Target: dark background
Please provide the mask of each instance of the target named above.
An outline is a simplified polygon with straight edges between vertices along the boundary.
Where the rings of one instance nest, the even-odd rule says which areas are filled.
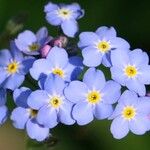
[[[85,16],[79,22],[80,28],[80,32],[85,31],[95,31],[99,27],[104,25],[107,26],[114,26],[117,31],[118,35],[126,39],[131,45],[132,49],[140,48],[149,53],[150,49],[150,8],[150,0],[76,0],[85,10]],[[117,140],[113,138],[111,134],[109,129],[111,121],[95,121],[90,124],[86,126],[82,127],[76,126],[69,127],[60,125],[53,130],[52,131],[53,135],[58,139],[58,143],[51,149],[56,150],[102,150],[100,149],[107,150],[150,150],[150,134],[148,133],[142,136],[138,136],[131,134],[121,140]],[[44,4],[47,4],[48,0],[0,0],[0,48],[9,48],[9,39],[13,39],[17,34],[8,35],[6,28],[8,21],[13,17],[22,14],[21,21],[24,22],[24,27],[20,32],[25,29],[36,31],[42,26],[48,27],[50,35],[55,36],[57,35],[57,28],[48,24],[45,19],[45,15],[43,11]],[[0,150],[2,149],[21,150],[25,149],[26,139],[24,132],[12,128],[12,127],[9,121],[7,124],[0,128]],[[51,2],[61,2],[68,3],[75,2],[72,0],[54,0]],[[36,149],[42,150],[42,148],[38,147]]]

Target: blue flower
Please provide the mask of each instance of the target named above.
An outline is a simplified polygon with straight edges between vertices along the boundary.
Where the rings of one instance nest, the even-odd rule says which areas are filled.
[[[38,110],[30,108],[27,104],[27,100],[32,91],[29,89],[25,87],[21,87],[23,88],[17,89],[15,90],[13,95],[14,99],[15,102],[17,106],[12,112],[11,117],[10,117],[13,122],[14,127],[16,127],[18,129],[26,129],[28,136],[32,139],[34,139],[38,141],[42,141],[46,139],[49,135],[49,128],[47,128],[37,123],[37,116]]]
[[[119,100],[119,102],[116,107],[110,119],[114,119],[111,125],[111,133],[112,133],[114,138],[119,139],[120,139],[126,136],[130,130],[133,134],[141,135],[143,134],[150,129],[150,121],[148,117],[148,116],[150,113],[150,98],[148,97],[138,97],[136,93],[131,91],[126,90],[122,95]]]
[[[140,96],[144,96],[146,93],[145,84],[150,84],[150,66],[148,65],[149,61],[148,55],[146,53],[139,49],[135,49],[135,50],[127,52],[128,51],[122,51],[120,50],[112,52],[111,61],[112,59],[112,65],[111,69],[112,79],[113,79],[122,85],[127,87],[129,90],[134,91],[140,95]]]
[[[44,10],[46,14],[46,20],[52,25],[57,26],[61,26],[62,29],[64,33],[65,34],[70,37],[74,37],[76,33],[78,30],[78,24],[76,20],[77,20],[83,17],[84,13],[84,11],[80,8],[79,4],[75,3],[69,5],[61,4],[57,5],[52,3],[53,2],[49,2],[45,7]]]
[[[23,57],[22,53],[17,49],[14,43],[15,42],[11,42],[11,51],[5,49],[0,51],[0,83],[1,87],[6,88],[4,89],[9,89],[13,90],[19,87],[23,82],[26,74],[27,74],[33,63],[34,59],[33,57]]]
[[[6,102],[6,90],[1,88],[0,91],[0,125],[1,125],[7,120],[8,114],[8,108],[5,106]]]
[[[113,104],[119,99],[121,86],[117,83],[111,80],[106,82],[105,79],[104,74],[99,70],[94,69],[96,68],[92,68],[88,69],[83,78],[83,82],[79,81],[71,81],[68,87],[67,86],[64,92],[67,99],[76,104],[73,108],[72,114],[74,119],[76,120],[79,125],[83,125],[87,124],[92,121],[94,117],[98,119],[103,119],[107,118],[112,114],[113,110],[112,104]]]
[[[82,54],[84,59],[83,61],[84,65],[91,67],[95,67],[101,64],[101,61],[106,67],[110,67],[111,65],[111,58],[110,60],[111,51],[113,51],[117,49],[121,49],[123,51],[130,48],[130,45],[124,39],[117,37],[116,36],[116,32],[114,28],[112,27],[109,28],[104,26],[97,29],[96,32],[84,32],[79,35],[80,40],[78,44],[78,45],[82,50]]]
[[[61,48],[56,47],[52,48],[48,55],[46,59],[39,59],[34,62],[33,66],[30,70],[30,73],[32,77],[36,80],[38,80],[45,77],[46,76],[53,73],[54,74],[56,74],[63,78],[66,81],[75,80],[81,72],[83,67],[82,64],[82,59],[79,57],[75,56],[68,59],[68,55],[66,51],[62,48]]]
[[[32,31],[27,30],[19,34],[17,38],[15,39],[15,43],[18,49],[24,53],[28,55],[39,55],[40,53],[39,49],[40,50],[43,47],[46,42],[48,42],[49,38],[48,37],[48,32],[46,28],[44,27],[43,27],[39,29],[35,35]]]
[[[34,109],[38,110],[37,119],[38,122],[43,125],[47,127],[52,128],[54,127],[60,122],[67,125],[71,125],[74,124],[75,121],[72,119],[71,114],[73,103],[69,102],[64,95],[63,92],[66,85],[62,78],[61,78],[57,75],[52,75],[52,74],[47,77],[47,78],[44,85],[44,90],[37,90],[31,93],[28,99],[28,105],[33,109]]]

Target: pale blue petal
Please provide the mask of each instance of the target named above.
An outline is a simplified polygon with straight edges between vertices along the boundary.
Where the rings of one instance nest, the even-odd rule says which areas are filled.
[[[143,67],[143,65],[148,65],[149,61],[149,58],[146,52],[144,52],[140,49],[136,49],[132,51],[130,51],[129,55],[131,63],[136,66],[139,67],[139,66]]]
[[[84,94],[86,94],[88,90],[86,84],[80,81],[73,81],[71,82],[70,82],[69,86],[65,88],[64,93],[67,99],[72,102],[75,103],[79,101],[84,101],[86,99],[86,95]]]
[[[112,133],[114,138],[119,139],[121,139],[127,135],[129,131],[128,122],[122,119],[122,117],[118,117],[114,119],[111,125],[111,129],[110,127],[111,133]]]
[[[122,69],[118,67],[113,66],[113,67],[110,68],[111,72],[111,75],[112,79],[124,86],[125,86],[125,85],[127,78],[124,73],[123,69]]]
[[[40,43],[42,45],[45,43],[48,38],[48,31],[46,27],[43,27],[39,29],[36,34],[37,39],[38,43]]]
[[[103,55],[102,62],[102,64],[106,67],[111,67],[112,65],[110,55],[110,53],[105,53],[107,54]]]
[[[37,60],[33,63],[32,69],[31,67],[30,72],[30,73],[32,77],[36,80],[39,80],[43,75],[47,75],[50,74],[51,68],[52,70],[52,66],[51,62],[45,59],[39,59]]]
[[[25,57],[24,60],[23,59],[21,66],[22,64],[21,70],[20,68],[20,73],[26,75],[29,71],[29,70],[32,66],[35,60],[35,58],[33,57]]]
[[[10,51],[6,49],[4,49],[0,51],[0,66],[4,67],[8,65],[10,61],[11,58],[12,60],[12,57]]]
[[[145,65],[141,66],[141,67],[138,71],[139,73],[137,79],[138,77],[139,82],[143,83],[144,84],[150,84],[150,65]]]
[[[7,97],[6,92],[6,90],[1,88],[0,91],[0,106],[1,106],[5,105]]]
[[[91,46],[87,47],[82,50],[83,60],[83,64],[89,67],[95,67],[101,64],[102,58],[102,54],[95,48]]]
[[[129,49],[130,47],[129,43],[125,40],[119,37],[114,37],[116,38],[113,38],[109,41],[111,41],[111,46],[112,48],[119,49],[119,50],[124,51],[123,49]]]
[[[23,55],[21,51],[19,51],[19,50],[16,46],[15,42],[13,41],[10,42],[10,47],[11,51],[10,51],[12,56],[15,61],[21,62],[23,59]]]
[[[129,127],[131,131],[135,134],[140,135],[144,134],[146,132],[148,128],[148,123],[150,123],[150,121],[148,121],[148,119],[145,115],[145,117],[142,115],[136,115],[135,118],[130,121],[129,122]]]
[[[110,27],[110,28],[105,26],[101,26],[103,27],[99,27],[96,31],[96,35],[97,33],[101,38],[105,38],[116,37],[116,29],[115,31],[114,27]]]
[[[2,67],[0,67],[0,84],[1,84],[7,79],[8,75],[7,71]]]
[[[43,106],[38,112],[37,117],[37,119],[38,123],[45,126],[46,127],[50,128],[54,128],[58,123],[57,118],[57,113],[56,109],[52,108],[48,105]]]
[[[94,90],[92,89],[98,90],[102,90],[100,89],[104,88],[106,82],[105,77],[102,71],[100,70],[95,69],[97,68],[91,68],[89,69],[88,69],[84,75],[83,80],[83,81],[87,86],[89,89]]]
[[[145,96],[146,92],[146,89],[143,83],[140,83],[137,79],[133,79],[132,81],[132,79],[128,79],[126,83],[126,85],[128,89],[137,93],[141,96]]]
[[[122,50],[116,50],[111,52],[111,56],[112,66],[119,67],[117,68],[124,69],[125,66],[129,64],[130,64],[129,55],[128,51]]]
[[[74,119],[76,120],[78,125],[85,125],[89,123],[94,119],[92,105],[90,105],[86,102],[80,102],[76,104],[73,108],[72,114]]]
[[[53,47],[49,53],[47,57],[47,59],[51,62],[54,67],[59,67],[63,68],[67,65],[68,61],[68,55],[65,49],[57,47]]]
[[[49,98],[46,91],[41,90],[37,90],[33,92],[32,92],[29,96],[27,100],[28,105],[32,108],[37,110],[41,108],[43,106],[48,104],[49,102]]]
[[[95,42],[97,42],[99,39],[98,35],[96,33],[92,32],[82,32],[79,36],[79,41],[78,45],[81,49],[82,48],[89,46],[94,46]]]
[[[58,16],[56,10],[49,12],[46,14],[46,20],[47,20],[49,24],[56,26],[60,25],[62,23],[62,19]]]
[[[64,71],[66,75],[64,78],[64,80],[69,82],[77,79],[78,75],[79,76],[83,69],[83,65],[82,60],[83,62],[82,58],[81,58],[77,56],[74,56],[69,58],[69,62],[65,68],[64,67]]]
[[[28,107],[27,100],[28,96],[30,95],[32,91],[28,88],[24,87],[19,88],[21,89],[16,89],[13,93],[13,98],[16,105],[22,107],[27,108]]]
[[[126,105],[130,105],[133,106],[137,104],[138,102],[138,97],[136,93],[132,91],[126,90],[122,93],[122,94],[119,100],[119,102],[120,102]]]
[[[28,136],[32,139],[34,139],[40,142],[46,139],[49,135],[49,128],[48,128],[41,126],[38,124],[33,120],[31,120],[29,119],[27,123],[26,128]]]
[[[0,125],[1,125],[7,120],[8,114],[8,108],[4,105],[2,106],[0,106]]]
[[[73,103],[70,102],[66,100],[65,101],[64,99],[63,104],[60,108],[59,111],[59,115],[58,113],[59,117],[59,121],[64,124],[67,125],[71,125],[75,123],[75,121],[72,117],[72,111]]]
[[[44,90],[48,92],[46,93],[52,94],[57,93],[58,95],[62,95],[63,93],[63,91],[66,85],[65,84],[64,80],[60,77],[58,75],[54,75],[52,74],[48,76],[45,82],[44,86]]]
[[[45,4],[44,11],[45,12],[50,12],[54,10],[57,10],[59,8],[58,5],[51,2],[49,2],[46,6]]]
[[[14,90],[20,86],[23,82],[25,78],[25,76],[17,73],[17,74],[10,75],[4,83],[3,87],[7,89]]]
[[[78,31],[78,24],[76,20],[74,19],[69,19],[64,21],[63,21],[61,25],[62,31],[63,29],[64,34],[70,37],[74,37],[75,35]]]
[[[14,127],[20,129],[24,129],[27,122],[30,116],[29,110],[21,107],[18,107],[13,110],[11,115],[10,118],[13,122]]]
[[[102,120],[100,119],[105,119],[111,116],[113,112],[113,108],[112,105],[105,104],[100,102],[100,103],[95,106],[94,115],[96,118]]]
[[[107,81],[105,86],[102,90],[101,93],[103,94],[103,98],[102,96],[103,99],[103,102],[106,104],[113,104],[118,101],[119,98],[121,94],[121,86],[117,83],[111,80],[109,81]]]

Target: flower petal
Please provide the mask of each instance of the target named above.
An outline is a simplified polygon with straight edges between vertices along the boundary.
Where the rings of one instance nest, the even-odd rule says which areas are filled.
[[[102,120],[100,119],[105,119],[109,117],[113,112],[113,108],[112,105],[104,104],[105,103],[100,103],[95,106],[94,115],[96,118]]]
[[[28,107],[27,100],[28,96],[30,95],[32,91],[28,88],[24,87],[19,88],[21,89],[16,89],[13,93],[13,98],[16,105],[21,107],[26,108]]]
[[[50,94],[57,93],[58,95],[62,95],[63,93],[63,91],[66,85],[63,79],[57,75],[54,75],[52,74],[48,76],[45,82],[44,86],[44,90],[45,90]]]
[[[32,77],[36,80],[39,80],[44,74],[44,76],[49,74],[51,69],[52,69],[52,65],[51,64],[48,60],[44,59],[40,59],[36,60],[33,64],[32,69],[31,67],[30,72],[30,73]]]
[[[6,90],[1,88],[0,89],[0,106],[1,106],[5,105],[7,97]]]
[[[106,104],[113,104],[118,101],[119,98],[121,94],[121,86],[117,83],[111,80],[109,81],[107,81],[105,86],[102,90],[101,93],[103,94],[103,98],[102,96],[103,99],[103,102]]]
[[[38,111],[37,118],[38,123],[45,126],[46,127],[50,128],[54,128],[58,123],[57,118],[57,113],[55,109],[50,107],[49,105],[46,105],[44,106]]]
[[[82,48],[89,46],[94,46],[94,43],[98,41],[99,39],[98,35],[96,33],[92,32],[82,32],[79,36],[79,40],[80,38],[78,45],[81,49]]]
[[[76,123],[80,125],[85,125],[89,123],[94,119],[93,114],[92,106],[90,105],[86,102],[80,102],[76,104],[73,108],[72,114],[74,119],[78,122]]]
[[[101,38],[105,38],[110,37],[108,38],[112,37],[116,37],[116,30],[112,27],[108,28],[110,27],[103,26],[101,27],[100,27],[96,30],[96,34],[98,34]]]
[[[29,117],[30,117],[30,113],[29,113],[28,109],[22,108],[23,107],[19,107],[15,108],[12,112],[11,117],[10,117],[13,122],[14,127],[20,129],[24,129],[27,121],[28,121]]]
[[[133,79],[129,79],[126,81],[126,85],[128,89],[137,93],[141,96],[145,96],[146,92],[146,88],[145,88],[144,84],[140,83],[137,79],[131,80]]]
[[[28,136],[32,139],[34,139],[40,142],[41,141],[45,140],[49,135],[49,128],[44,128],[46,127],[41,126],[38,124],[33,120],[29,119],[27,123],[26,128]]]
[[[124,69],[124,67],[130,63],[129,58],[129,57],[128,53],[129,55],[128,51],[122,50],[116,50],[111,52],[111,56],[112,66],[119,67],[117,68]]]
[[[84,59],[83,62],[83,64],[89,67],[95,67],[101,64],[102,58],[102,54],[96,50],[97,49],[91,46],[85,48],[82,50],[82,54]]]
[[[33,92],[29,95],[29,96],[27,100],[28,105],[33,109],[39,110],[37,109],[39,109],[46,104],[48,104],[49,100],[49,98],[46,91],[42,90],[37,90]]]
[[[127,135],[129,131],[128,122],[123,120],[121,117],[118,117],[114,119],[111,125],[111,129],[110,127],[111,133],[112,133],[114,138],[119,139],[121,139]]]
[[[1,125],[7,120],[8,114],[8,108],[4,105],[2,106],[0,106],[0,125]]]
[[[102,71],[100,70],[96,70],[95,68],[91,68],[87,70],[85,74],[84,73],[83,81],[87,86],[89,88],[92,90],[94,89],[96,90],[100,90],[104,87],[106,82],[105,77]]]
[[[77,33],[79,29],[78,28],[78,24],[76,20],[74,19],[69,19],[64,21],[63,21],[61,25],[62,31],[63,29],[64,34],[70,37],[74,37],[76,33]]]
[[[145,116],[136,115],[134,119],[132,119],[129,123],[129,127],[131,131],[135,134],[140,135],[144,134],[147,130],[148,129],[148,125],[150,122],[146,116],[144,117]]]
[[[54,67],[59,67],[63,68],[67,65],[68,61],[68,55],[65,49],[57,47],[53,47],[49,53],[47,57],[47,58]]]
[[[73,81],[71,82],[70,82],[69,86],[65,88],[64,93],[67,99],[72,102],[75,103],[79,101],[84,101],[86,99],[85,94],[86,94],[88,90],[87,87],[83,82],[79,81]]]
[[[20,86],[23,82],[25,78],[25,76],[17,73],[16,74],[10,75],[4,83],[3,88],[10,89],[10,90],[14,90]]]
[[[64,124],[69,125],[71,125],[75,123],[75,121],[72,117],[71,111],[72,112],[73,103],[70,102],[66,100],[64,100],[63,103],[62,107],[60,107],[59,112],[59,121]]]

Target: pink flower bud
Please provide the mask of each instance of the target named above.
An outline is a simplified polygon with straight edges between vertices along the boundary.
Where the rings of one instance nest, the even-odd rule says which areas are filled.
[[[48,54],[52,47],[50,45],[46,45],[40,50],[41,56],[42,58],[46,58]]]
[[[68,40],[65,36],[61,36],[57,38],[53,41],[53,46],[56,46],[61,47],[61,48],[66,46],[68,42]]]

